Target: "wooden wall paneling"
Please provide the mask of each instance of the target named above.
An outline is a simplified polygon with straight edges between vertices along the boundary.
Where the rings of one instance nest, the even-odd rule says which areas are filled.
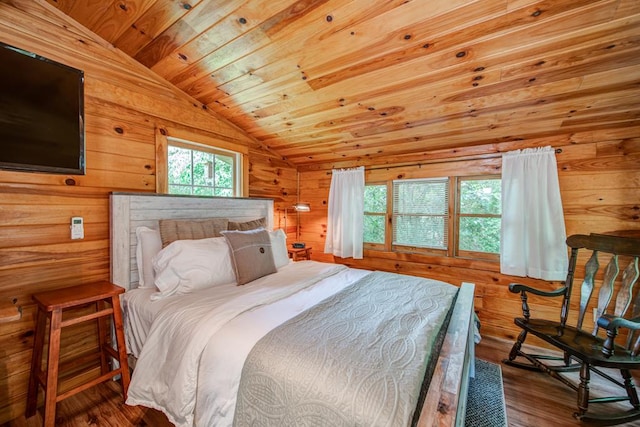
[[[235,126],[220,120],[202,106],[97,37],[42,1],[15,0],[11,2],[0,2],[0,40],[81,69],[85,70],[86,175],[62,175],[0,171],[0,277],[0,297],[16,298],[23,309],[23,319],[3,326],[0,333],[0,425],[23,414],[28,380],[34,322],[31,295],[36,292],[55,289],[109,278],[109,194],[113,191],[135,191],[154,192],[156,175],[163,166],[156,164],[155,130],[163,126],[182,129],[226,143],[235,141],[242,146],[254,168],[261,171],[255,192],[264,197],[282,198],[282,188],[295,195],[295,168],[269,151],[262,148]],[[96,342],[92,328],[79,326],[64,341],[64,358],[88,351]],[[82,216],[85,220],[85,239],[71,241],[69,228],[71,216]],[[260,185],[284,179],[284,185]]]
[[[23,413],[33,328],[31,293],[109,278],[108,194],[112,191],[157,191],[156,178],[166,170],[155,144],[159,129],[171,127],[247,147],[248,195],[275,199],[274,226],[282,226],[282,210],[297,201],[297,164],[300,174],[300,200],[311,203],[311,212],[300,215],[301,240],[313,247],[313,259],[334,262],[334,257],[323,253],[331,167],[391,166],[366,172],[368,180],[468,174],[500,174],[500,153],[514,149],[550,145],[563,150],[557,157],[568,233],[639,229],[637,188],[640,181],[637,104],[639,2],[631,0],[541,2],[537,0],[431,1],[427,17],[420,2],[358,0],[336,4],[329,14],[323,0],[305,3],[306,10],[290,8],[297,2],[280,0],[260,9],[245,1],[194,0],[187,3],[144,0],[95,2],[50,1],[58,10],[42,0],[14,0],[0,3],[0,40],[85,70],[87,173],[83,177],[0,171],[0,297],[16,297],[25,310],[23,318],[0,329],[0,424]],[[341,260],[357,266],[449,278],[456,283],[475,277],[484,333],[510,338],[516,333],[511,325],[520,303],[506,288],[513,279],[552,289],[553,283],[501,275],[494,263],[367,251],[363,261]],[[224,29],[237,37],[225,50],[231,55],[221,63],[201,49],[221,44],[217,31]],[[190,98],[111,45],[109,41],[169,77],[201,99]],[[69,240],[69,219],[78,214],[86,217],[84,241]],[[70,343],[69,355],[91,345],[91,330],[78,329],[78,344]],[[62,12],[94,24],[103,39],[66,17]],[[554,305],[534,298],[532,309],[551,314]],[[288,241],[295,241],[296,214],[288,213]],[[210,110],[224,104],[222,112],[236,124],[218,119]],[[236,125],[264,138],[262,146]],[[533,139],[528,132],[533,124],[541,124]],[[423,89],[434,98],[413,95]],[[424,117],[426,113],[440,115],[438,120]],[[398,63],[387,76],[389,63]]]
[[[366,170],[366,182],[375,182],[403,178],[432,177],[453,175],[500,174],[500,157],[485,159],[481,151],[490,156],[498,151],[508,151],[512,149],[550,145],[563,151],[556,155],[567,234],[599,232],[630,229],[640,230],[639,198],[640,162],[637,151],[638,126],[623,127],[583,132],[540,140],[523,140],[511,143],[478,145],[473,153],[478,160],[447,161],[446,153],[441,157],[437,151],[433,154],[434,163],[415,166],[400,163],[396,168],[393,161],[403,157],[392,156],[385,162],[383,156],[380,160],[389,168],[374,166]],[[513,325],[513,317],[521,315],[519,297],[508,292],[508,283],[518,282],[549,290],[559,287],[559,283],[502,275],[497,263],[479,262],[366,250],[364,260],[341,259],[325,254],[321,250],[312,252],[312,259],[344,263],[355,267],[403,272],[453,282],[472,281],[476,282],[476,294],[482,301],[479,313],[484,333],[502,338],[513,339],[519,332]],[[301,218],[302,240],[323,249],[326,230],[327,205],[330,181],[327,169],[317,170],[322,162],[306,170],[301,167],[301,197],[311,201],[313,211]],[[533,298],[530,302],[533,311],[543,315],[556,316],[559,302]],[[464,155],[464,149],[454,155]],[[579,271],[575,280],[581,280]],[[426,148],[424,158],[430,153]]]
[[[274,199],[274,228],[282,228],[286,233],[288,242],[296,241],[297,216],[289,208],[297,201],[297,172],[289,163],[267,150],[252,147],[249,152],[250,161],[248,167],[248,172],[250,184],[249,197],[266,197]],[[284,209],[290,210],[287,214],[286,228],[285,230]]]

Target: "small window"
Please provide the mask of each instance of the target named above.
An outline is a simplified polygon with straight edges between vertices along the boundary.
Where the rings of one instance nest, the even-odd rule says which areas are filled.
[[[387,217],[387,184],[372,184],[365,186],[364,201],[364,243],[376,245],[384,245],[385,241]]]
[[[170,140],[168,147],[168,190],[170,194],[176,194],[229,197],[239,195],[238,181],[239,159],[239,153],[193,144],[187,144]]]
[[[400,180],[393,182],[393,242],[394,248],[411,250],[417,248],[423,248],[441,250],[446,250],[448,246],[448,192],[449,182],[448,178]]]
[[[500,251],[501,211],[501,182],[500,177],[492,178],[483,177],[471,178],[458,178],[458,186],[459,200],[457,212],[458,246],[458,255],[479,258],[496,258]]]

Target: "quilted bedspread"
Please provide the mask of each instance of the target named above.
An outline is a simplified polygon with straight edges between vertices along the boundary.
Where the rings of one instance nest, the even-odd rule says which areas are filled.
[[[327,426],[406,426],[411,424],[428,362],[434,349],[434,343],[444,323],[457,291],[455,286],[441,282],[383,272],[375,272],[364,277],[352,285],[281,325],[262,338],[251,351],[242,372],[234,420],[234,426]]]

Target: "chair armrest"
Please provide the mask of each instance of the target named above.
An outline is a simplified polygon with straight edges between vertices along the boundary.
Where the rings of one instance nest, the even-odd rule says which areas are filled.
[[[552,297],[563,296],[566,294],[567,288],[565,287],[549,292],[539,290],[522,284],[516,283],[511,283],[509,286],[509,291],[513,293],[520,293],[521,297],[522,305],[522,309],[523,315],[526,321],[529,321],[530,317],[530,309],[528,305],[528,299],[527,292],[537,295],[545,297]]]
[[[509,291],[513,293],[528,292],[539,296],[548,297],[552,297],[565,296],[567,288],[565,287],[560,288],[553,291],[544,291],[540,290],[527,286],[523,284],[515,283],[511,283],[509,286]]]
[[[602,352],[604,356],[608,358],[614,354],[614,340],[617,335],[619,326],[633,330],[640,330],[640,317],[629,319],[625,319],[607,314],[603,314],[597,321],[598,325],[607,331],[607,336],[603,344]],[[633,351],[636,352],[637,348]]]
[[[640,317],[631,319],[626,319],[606,314],[603,314],[597,321],[598,325],[604,329],[608,330],[614,330],[620,327],[623,327],[634,330],[640,330]]]

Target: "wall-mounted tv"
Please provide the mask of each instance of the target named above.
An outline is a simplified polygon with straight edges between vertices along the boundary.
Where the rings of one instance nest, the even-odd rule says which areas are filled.
[[[24,50],[0,42],[0,169],[23,171],[81,175],[85,173],[84,90],[84,72]]]

